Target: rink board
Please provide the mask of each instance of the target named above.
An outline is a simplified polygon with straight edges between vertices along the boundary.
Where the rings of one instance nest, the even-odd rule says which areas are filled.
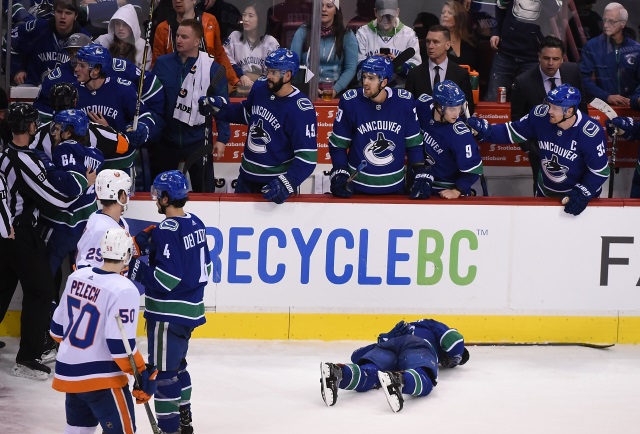
[[[436,199],[424,202],[387,198],[379,203],[361,200],[338,201],[328,197],[304,196],[280,206],[233,195],[194,196],[186,208],[199,216],[207,227],[208,242],[216,270],[204,293],[208,323],[196,331],[195,337],[263,339],[367,339],[401,319],[440,318],[461,330],[469,342],[608,342],[640,343],[640,247],[635,242],[640,212],[635,200],[595,200],[579,218],[567,215],[555,200],[471,199],[453,202]],[[134,200],[126,214],[133,232],[161,219],[152,201]],[[0,334],[16,335],[18,323],[14,311],[0,327]]]

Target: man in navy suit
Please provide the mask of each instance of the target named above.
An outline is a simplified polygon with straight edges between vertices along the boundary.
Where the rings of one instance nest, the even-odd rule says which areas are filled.
[[[428,57],[428,61],[423,61],[422,64],[411,69],[408,74],[405,89],[411,92],[416,100],[423,92],[431,96],[433,92],[433,85],[445,80],[450,80],[457,84],[465,95],[469,108],[470,113],[474,113],[474,107],[472,90],[468,71],[452,61],[448,59],[447,52],[450,46],[450,33],[448,29],[440,25],[435,25],[430,27],[426,39],[426,45]]]
[[[539,66],[517,76],[512,87],[511,108],[511,120],[515,121],[528,114],[533,107],[544,102],[548,92],[561,84],[569,84],[583,92],[583,85],[581,73],[577,64],[570,62],[563,62],[565,47],[563,41],[553,36],[546,36],[541,43],[538,54]],[[536,140],[529,140],[519,144],[523,151],[528,154],[533,176],[533,188],[535,192],[536,181],[540,168],[539,149]],[[587,102],[584,98],[578,107],[582,112],[587,113]]]

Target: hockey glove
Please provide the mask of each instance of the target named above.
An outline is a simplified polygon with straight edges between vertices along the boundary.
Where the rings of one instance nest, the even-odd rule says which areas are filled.
[[[629,117],[617,117],[611,120],[607,120],[606,125],[607,135],[612,136],[616,134],[616,133],[625,139],[630,140],[636,136],[640,128],[640,124],[635,124],[633,118]]]
[[[575,216],[579,215],[584,211],[588,204],[588,203],[593,197],[592,193],[582,184],[576,184],[576,186],[570,191],[566,197],[569,199],[565,206],[564,211]]]
[[[207,116],[218,113],[222,109],[227,105],[227,101],[224,97],[214,96],[209,97],[205,96],[201,96],[198,101],[199,107],[199,111],[203,116]]]
[[[133,124],[129,124],[125,133],[125,135],[128,139],[131,146],[135,148],[139,148],[145,144],[149,137],[149,130],[148,126],[143,123],[138,122],[137,129],[133,131]]]
[[[156,228],[156,225],[151,225],[141,231],[135,236],[133,238],[133,248],[132,257],[137,258],[141,256],[148,256],[150,252],[151,248],[150,241],[152,236],[151,231]]]
[[[486,119],[481,119],[473,116],[467,119],[467,124],[470,129],[472,129],[475,137],[479,142],[482,142],[489,139],[491,132],[492,127]]]
[[[432,189],[431,187],[434,180],[433,175],[429,173],[427,168],[422,167],[414,172],[416,172],[409,196],[412,199],[428,199],[431,195]]]
[[[388,333],[381,333],[378,338],[378,343],[384,342],[389,339],[409,334],[413,334],[415,328],[412,324],[401,321],[395,325]]]
[[[145,370],[140,373],[139,384],[135,384],[132,394],[136,399],[136,404],[142,404],[147,403],[156,392],[157,388],[157,382],[156,378],[159,371],[153,365],[147,364]]]
[[[290,195],[294,193],[294,189],[290,182],[285,175],[280,175],[274,179],[268,184],[262,188],[263,198],[269,201],[273,201],[277,204],[281,204],[285,202]]]
[[[345,167],[341,167],[332,169],[330,176],[330,191],[334,197],[349,198],[353,195],[353,192],[348,181],[350,175]]]
[[[131,261],[129,267],[128,274],[127,276],[130,280],[138,282],[142,282],[146,270],[149,266],[138,258]]]

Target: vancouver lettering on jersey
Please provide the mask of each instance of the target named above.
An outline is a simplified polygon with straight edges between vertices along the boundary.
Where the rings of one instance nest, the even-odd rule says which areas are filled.
[[[401,129],[401,125],[396,122],[380,120],[373,120],[375,121],[366,122],[356,128],[360,134],[364,134],[368,132],[375,132],[383,130],[386,131],[390,131],[396,134],[399,134]]]
[[[274,129],[280,129],[280,124],[276,117],[266,108],[262,106],[257,105],[253,105],[251,108],[252,115],[253,114],[261,117],[271,124]]]
[[[88,115],[88,112],[99,113],[106,117],[109,117],[115,120],[118,115],[118,110],[108,106],[100,105],[89,105],[91,106],[86,106],[80,109]]]
[[[85,299],[95,303],[100,293],[101,289],[97,287],[75,279],[72,283],[70,291],[70,295],[74,295]]]
[[[545,141],[538,141],[540,149],[547,150],[556,154],[573,162],[579,155],[569,149],[565,149],[554,143]]]
[[[438,153],[436,154],[440,154],[445,151],[442,149],[438,143],[427,131],[423,131],[424,141],[425,144],[429,146],[435,151]]]
[[[38,54],[37,55],[41,62],[46,62],[51,61],[63,63],[67,63],[70,59],[68,54],[54,51],[47,52],[43,52]]]

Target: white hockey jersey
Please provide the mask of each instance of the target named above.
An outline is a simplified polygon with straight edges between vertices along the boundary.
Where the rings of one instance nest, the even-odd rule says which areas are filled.
[[[269,35],[264,35],[258,44],[252,47],[247,40],[241,40],[242,33],[238,31],[233,31],[224,43],[224,48],[231,64],[236,70],[236,66],[242,70],[243,74],[251,73],[261,77],[264,71],[264,62],[267,55],[279,47],[279,44],[275,38]]]
[[[135,339],[139,314],[140,296],[137,289],[131,281],[124,276],[99,269],[86,267],[73,272],[68,278],[66,286],[52,320],[50,332],[53,338],[61,342],[58,352],[52,386],[55,390],[68,393],[79,393],[112,388],[121,388],[129,382],[126,373],[133,374],[124,346],[119,328],[115,316],[121,317],[136,363],[136,367],[139,372],[145,370],[145,362],[136,347]]]
[[[94,267],[98,268],[102,266],[103,262],[100,249],[100,243],[104,235],[108,229],[116,228],[120,227],[129,232],[129,225],[123,217],[117,222],[108,215],[104,214],[100,209],[90,216],[84,231],[77,245],[77,250],[75,262],[77,268],[88,267]]]
[[[384,34],[377,29],[377,21],[375,20],[359,28],[356,33],[356,37],[359,49],[358,58],[358,63],[364,60],[368,57],[380,52],[380,48],[389,48],[391,53],[396,56],[411,46],[415,51],[414,56],[406,62],[416,66],[421,64],[422,60],[420,54],[420,50],[417,36],[415,32],[412,28],[406,26],[398,20],[397,25],[393,28],[389,34]]]

